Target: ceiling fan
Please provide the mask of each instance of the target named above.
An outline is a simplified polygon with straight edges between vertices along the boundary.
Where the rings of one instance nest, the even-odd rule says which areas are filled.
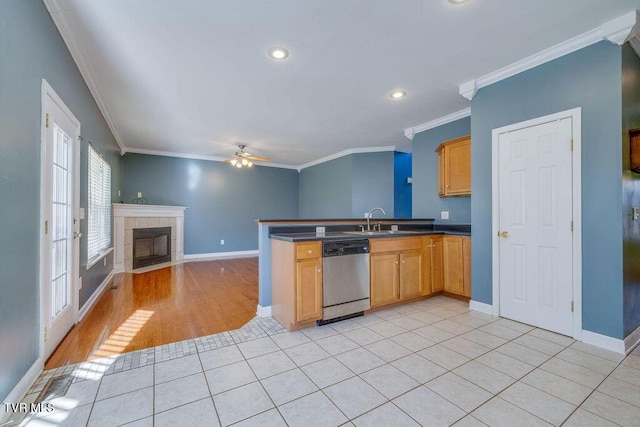
[[[255,161],[265,162],[269,162],[270,158],[266,157],[256,156],[244,151],[247,145],[238,145],[240,150],[236,151],[234,155],[225,161],[238,168],[247,167],[252,167]]]

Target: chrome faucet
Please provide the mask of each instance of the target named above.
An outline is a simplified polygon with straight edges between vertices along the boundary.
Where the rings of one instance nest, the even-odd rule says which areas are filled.
[[[383,208],[378,207],[374,207],[368,212],[366,216],[367,222],[367,231],[369,231],[371,230],[370,225],[370,219],[372,215],[372,212],[378,210],[383,214],[381,215],[386,216],[386,214]]]

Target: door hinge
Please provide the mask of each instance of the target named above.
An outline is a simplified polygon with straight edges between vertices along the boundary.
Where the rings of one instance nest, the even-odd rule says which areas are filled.
[[[570,226],[572,233],[574,230],[574,224],[573,220],[571,220]]]
[[[573,314],[574,310],[574,303],[572,300],[571,305],[571,311]]]
[[[48,220],[45,220],[44,225],[44,230],[45,234],[48,234]]]
[[[572,138],[570,141],[570,151],[573,152],[574,150],[574,142]]]
[[[49,128],[49,113],[46,113],[45,122],[45,127],[48,128]]]
[[[46,326],[44,329],[44,342],[48,341],[47,340],[48,334],[48,329]]]

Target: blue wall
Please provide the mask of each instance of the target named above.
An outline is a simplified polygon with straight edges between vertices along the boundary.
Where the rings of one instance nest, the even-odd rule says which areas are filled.
[[[435,218],[437,223],[466,224],[471,223],[471,198],[468,196],[440,198],[438,194],[438,168],[436,148],[443,142],[471,134],[471,119],[468,117],[416,134],[412,141],[413,163],[413,218]],[[440,220],[441,211],[449,211],[449,220]],[[475,188],[472,188],[472,194],[475,194]],[[475,141],[472,139],[472,148]],[[472,163],[474,168],[476,163]]]
[[[471,202],[473,235],[472,244],[472,299],[485,303],[492,304],[491,242],[492,210],[491,133],[494,128],[582,106],[582,155],[583,329],[619,339],[623,338],[622,253],[622,219],[621,80],[621,48],[608,42],[601,42],[487,87],[480,89],[472,101],[472,176],[473,194]]]
[[[412,218],[412,184],[407,182],[407,179],[412,177],[412,154],[408,153],[394,152],[394,218]]]
[[[386,217],[394,218],[394,155],[393,151],[383,152],[353,154],[352,197],[352,217],[357,218],[364,218],[364,213],[375,207],[380,207],[384,209],[386,213]],[[373,212],[373,218],[382,217],[381,212]]]
[[[386,210],[387,217],[394,217],[394,161],[393,152],[377,152],[352,154],[303,169],[300,173],[299,184],[299,208],[300,218],[362,218],[364,213],[375,207],[381,207]]]
[[[299,212],[300,218],[350,218],[352,214],[352,191],[353,161],[352,156],[348,155],[323,163],[306,168],[301,170],[299,176]]]
[[[84,140],[81,151],[81,206],[87,208],[87,141],[91,141],[106,155],[113,168],[113,192],[116,196],[120,184],[119,159],[115,142],[63,41],[41,1],[1,0],[0,6],[0,78],[0,199],[4,201],[0,213],[0,233],[5,243],[0,248],[0,392],[0,402],[4,399],[39,357],[39,333],[40,299],[38,269],[39,262],[40,192],[41,79],[45,78],[81,123]],[[113,266],[109,255],[107,267],[100,264],[86,271],[86,238],[81,243],[81,262],[80,273],[84,283],[79,297],[81,305],[104,279]],[[81,230],[86,236],[86,221],[81,221]]]
[[[640,128],[640,59],[629,45],[625,44],[622,50],[622,94],[623,160],[623,203],[622,216],[624,245],[623,243],[624,266],[623,270],[624,284],[624,337],[628,335],[640,326],[640,221],[633,221],[630,214],[633,206],[640,206],[640,173],[630,171],[629,130]]]
[[[122,200],[129,204],[141,191],[150,204],[187,206],[185,213],[185,254],[195,254],[250,250],[258,250],[258,226],[255,219],[297,218],[298,214],[298,172],[294,170],[260,166],[240,169],[232,167],[228,164],[220,162],[127,153],[122,160],[122,173],[123,183]],[[225,245],[219,244],[224,239]]]

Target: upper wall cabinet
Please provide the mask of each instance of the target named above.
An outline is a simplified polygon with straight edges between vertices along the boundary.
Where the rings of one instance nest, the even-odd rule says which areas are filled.
[[[444,142],[437,147],[436,152],[438,155],[438,188],[440,197],[459,196],[466,196],[471,195],[471,136],[466,136],[453,140]]]

